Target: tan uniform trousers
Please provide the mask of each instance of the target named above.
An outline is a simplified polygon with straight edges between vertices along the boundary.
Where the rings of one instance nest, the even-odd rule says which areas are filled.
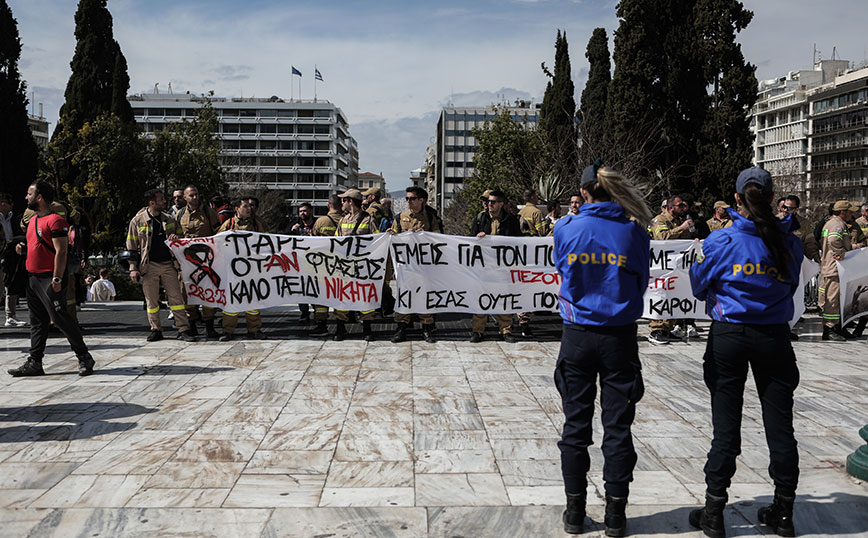
[[[674,328],[675,324],[675,320],[668,319],[660,320],[649,320],[649,329],[652,331],[658,331],[656,330],[665,331],[670,331]]]
[[[395,313],[394,319],[396,323],[404,323],[408,324],[412,322],[414,316],[418,318],[423,325],[433,325],[435,322],[435,318],[434,314],[407,314]]]
[[[512,314],[501,314],[503,315],[494,314],[493,317],[497,320],[500,334],[511,333],[513,318]],[[484,314],[473,314],[472,319],[472,332],[479,333],[484,333],[487,323],[488,315]]]
[[[189,323],[180,284],[178,280],[178,272],[171,261],[165,262],[152,262],[148,264],[148,270],[142,277],[142,288],[146,303],[148,320],[152,330],[161,330],[159,295],[161,285],[166,291],[169,306],[174,315],[175,324],[180,332],[186,332],[189,328]]]
[[[821,310],[824,325],[830,327],[841,323],[840,308],[840,285],[839,278],[837,276],[821,276],[820,285],[818,292],[818,305]]]
[[[314,309],[314,317],[315,321],[327,321],[328,319],[329,308],[327,306],[319,305],[313,305]]]
[[[530,324],[533,318],[533,312],[519,312],[516,314],[520,324],[525,325]]]
[[[246,318],[246,322],[248,334],[254,334],[260,331],[262,326],[262,319],[258,310],[244,312]],[[240,313],[232,313],[224,311],[222,319],[222,329],[224,333],[233,335],[237,326]]]
[[[349,321],[349,310],[335,309],[335,314],[334,316],[336,320],[343,322]],[[370,310],[368,311],[360,311],[359,321],[372,321],[375,317],[375,310]]]

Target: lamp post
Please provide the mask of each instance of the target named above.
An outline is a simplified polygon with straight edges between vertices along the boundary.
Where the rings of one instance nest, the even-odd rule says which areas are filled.
[[[846,469],[848,473],[857,478],[868,481],[868,444],[865,444],[860,447],[853,453],[847,457],[846,465]],[[860,429],[859,434],[866,443],[868,442],[868,424]]]

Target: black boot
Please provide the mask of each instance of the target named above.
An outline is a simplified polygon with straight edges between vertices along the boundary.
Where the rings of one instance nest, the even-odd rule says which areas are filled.
[[[220,336],[217,332],[214,327],[214,320],[205,320],[206,332],[206,336],[209,338],[213,338],[217,339]]]
[[[44,375],[44,372],[41,360],[38,361],[28,357],[24,364],[16,368],[7,370],[8,373],[14,377],[23,377],[40,376]]]
[[[578,494],[572,494],[566,493],[567,500],[566,509],[563,514],[562,519],[564,526],[564,531],[569,534],[580,534],[584,532],[584,520],[586,516],[586,496],[584,493]]]
[[[374,341],[374,337],[372,333],[372,321],[368,320],[363,320],[363,336],[365,341],[368,342]]]
[[[316,337],[328,336],[327,320],[321,320],[317,322],[315,328],[308,333],[309,336]]]
[[[835,332],[847,340],[851,340],[857,338],[840,324],[837,324],[831,329]]]
[[[857,338],[862,336],[865,329],[868,324],[868,316],[859,317],[856,327],[853,332],[852,335]]]
[[[604,522],[605,526],[605,532],[606,536],[615,537],[621,537],[625,535],[626,531],[626,518],[625,509],[627,502],[627,497],[613,497],[606,494],[606,505]]]
[[[701,528],[706,535],[712,538],[725,538],[725,533],[723,513],[728,498],[726,495],[722,496],[716,496],[706,492],[706,503],[704,508],[691,511],[689,515],[689,523],[694,527]]]
[[[406,333],[407,323],[397,323],[397,327],[395,332],[391,338],[391,343],[398,343],[402,342],[406,340]]]
[[[93,373],[93,369],[95,362],[91,355],[88,352],[85,356],[79,357],[78,362],[79,367],[78,374],[80,376],[88,376]]]
[[[838,333],[835,329],[828,326],[824,326],[821,338],[821,340],[828,341],[846,341],[846,339]]]
[[[792,517],[795,495],[785,495],[775,492],[773,504],[759,509],[757,514],[759,522],[772,528],[774,532],[780,536],[791,537],[795,536],[795,532]]]
[[[332,340],[336,341],[343,341],[347,333],[345,323],[344,321],[337,321],[336,326],[336,330]]]
[[[436,343],[437,341],[435,333],[436,328],[434,324],[430,324],[428,325],[423,325],[422,328],[423,333],[423,337],[427,343]]]
[[[196,322],[190,320],[189,324],[189,328],[187,332],[190,335],[195,337],[199,335],[198,330],[196,324]]]

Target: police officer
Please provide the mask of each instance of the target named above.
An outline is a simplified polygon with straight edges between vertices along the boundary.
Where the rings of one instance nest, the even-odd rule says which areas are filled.
[[[342,208],[346,214],[339,222],[335,235],[342,236],[362,235],[379,233],[375,220],[369,213],[362,211],[362,194],[356,189],[350,189],[343,194],[339,195],[342,201]],[[349,319],[349,311],[335,308],[335,317],[337,321],[336,331],[334,337],[334,341],[342,341],[346,335],[346,323]],[[374,317],[374,310],[361,311],[359,318],[363,324],[363,336],[365,341],[373,341],[372,324]]]
[[[518,237],[522,236],[520,224],[517,216],[504,208],[507,202],[505,193],[498,190],[490,190],[488,195],[487,210],[479,213],[473,222],[470,235],[481,239],[488,235],[497,235]],[[515,343],[515,338],[512,333],[512,324],[513,318],[512,314],[495,314],[501,339],[506,342]],[[471,324],[472,331],[470,342],[477,343],[482,341],[488,316],[484,314],[473,314]]]
[[[185,238],[208,237],[214,235],[221,224],[215,210],[200,200],[197,187],[189,184],[184,191],[186,205],[180,209],[176,217],[179,228],[178,235]],[[215,308],[202,305],[201,318],[205,323],[207,337],[216,339],[220,336],[216,331],[214,327]],[[194,337],[199,333],[195,322],[200,318],[197,305],[187,305],[187,311],[190,323],[190,332]]]
[[[601,417],[604,430],[602,449],[605,461],[603,472],[606,496],[605,526],[607,536],[623,536],[626,531],[625,511],[633,469],[637,460],[631,434],[636,405],[644,391],[637,345],[637,320],[643,313],[643,296],[648,284],[650,248],[646,227],[652,215],[639,194],[622,176],[599,161],[583,170],[580,189],[585,202],[578,216],[567,215],[554,226],[554,263],[561,277],[560,308],[564,324],[561,346],[554,375],[555,384],[562,398],[565,421],[559,446],[567,503],[562,519],[566,533],[583,533],[588,469],[591,465],[587,447],[592,444],[592,425],[598,375],[601,389]]]
[[[331,237],[337,235],[338,226],[343,216],[341,209],[342,203],[340,198],[336,195],[330,195],[328,202],[328,213],[318,218],[314,223],[311,235]],[[327,326],[329,310],[327,306],[319,305],[313,305],[316,324],[315,328],[307,334],[311,336],[318,337],[329,335]]]
[[[652,240],[667,240],[690,239],[690,227],[693,226],[692,221],[684,218],[688,212],[688,204],[684,199],[684,195],[677,195],[671,197],[666,201],[661,213],[652,219],[649,228]],[[673,320],[649,320],[650,333],[648,340],[653,344],[667,344],[671,341],[677,339],[672,333],[674,326]]]
[[[798,384],[799,374],[790,340],[789,322],[794,314],[793,294],[798,290],[800,266],[803,255],[801,241],[791,233],[791,216],[779,221],[772,208],[773,188],[771,176],[767,171],[754,167],[740,172],[736,184],[737,212],[730,210],[733,226],[710,235],[690,271],[693,295],[706,302],[706,310],[712,322],[704,359],[704,378],[711,395],[713,437],[704,470],[707,484],[705,508],[691,511],[688,522],[714,538],[725,536],[723,512],[741,443],[740,434],[744,388],[749,367],[753,373],[759,395],[770,458],[769,472],[775,485],[774,503],[759,510],[758,519],[779,535],[794,536],[792,511],[799,472],[797,446],[793,430],[793,394]]]
[[[714,215],[706,222],[710,232],[721,229],[727,228],[732,225],[732,221],[729,217],[727,210],[731,207],[723,201],[716,201],[713,207]]]
[[[220,233],[226,231],[243,231],[266,232],[260,221],[252,215],[252,207],[248,199],[240,199],[233,202],[235,210],[235,216],[231,217],[224,222],[216,232]],[[260,312],[256,310],[244,311],[246,322],[248,339],[266,339],[267,337],[262,331],[262,321]],[[218,340],[225,342],[233,340],[238,321],[239,312],[228,312],[224,310],[222,316],[222,326],[223,334]]]
[[[427,204],[428,196],[427,191],[419,187],[410,186],[406,190],[406,200],[409,208],[398,215],[388,233],[395,234],[405,232],[416,232],[423,231],[444,233],[442,221],[436,211]],[[402,342],[406,339],[406,331],[408,326],[412,321],[413,314],[407,314],[395,313],[395,319],[397,326],[396,331],[391,339],[392,344]],[[429,343],[436,343],[435,330],[435,316],[431,314],[415,314],[421,321],[424,340]]]
[[[135,282],[141,281],[151,332],[147,338],[148,343],[164,339],[161,327],[159,294],[161,285],[166,291],[169,306],[179,331],[178,339],[193,343],[197,340],[189,331],[189,323],[175,259],[165,241],[177,238],[177,224],[165,210],[167,202],[163,192],[157,189],[152,189],[144,193],[144,200],[147,206],[140,210],[130,221],[126,241],[126,249],[138,255],[129,259],[129,275],[131,280]]]
[[[851,205],[849,201],[839,200],[832,206],[832,214],[822,229],[821,262],[821,268],[818,304],[822,312],[823,326],[822,340],[843,341],[853,336],[841,326],[840,303],[840,284],[836,261],[843,259],[846,252],[853,249],[848,223],[852,216]]]

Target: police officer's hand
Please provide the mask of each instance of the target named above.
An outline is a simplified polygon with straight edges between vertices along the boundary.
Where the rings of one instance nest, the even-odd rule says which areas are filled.
[[[21,242],[16,245],[15,250],[17,254],[22,255],[24,254],[26,245],[22,242]]]
[[[483,232],[479,232],[477,235],[477,238],[483,238],[487,235]]]
[[[130,279],[135,282],[137,282],[140,276],[140,272],[136,270],[132,270],[134,271],[130,271]]]

